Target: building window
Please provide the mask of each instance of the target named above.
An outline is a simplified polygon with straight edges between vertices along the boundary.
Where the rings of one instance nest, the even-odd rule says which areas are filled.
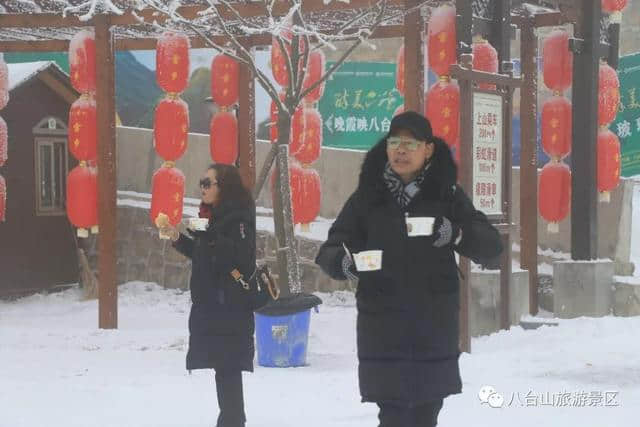
[[[67,149],[67,144],[65,139],[53,139],[37,138],[36,143],[36,187],[37,215],[56,215],[65,214],[66,204],[66,181],[68,168]]]

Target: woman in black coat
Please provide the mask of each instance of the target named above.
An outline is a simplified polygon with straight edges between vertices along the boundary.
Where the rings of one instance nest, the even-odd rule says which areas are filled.
[[[200,183],[202,201],[200,207],[200,217],[210,219],[205,231],[190,231],[190,238],[170,226],[160,230],[170,235],[175,249],[192,260],[192,272],[190,282],[192,305],[189,320],[190,339],[186,362],[187,369],[214,369],[220,413],[216,427],[239,427],[245,425],[242,379],[241,371],[253,371],[254,347],[254,320],[249,293],[230,274],[235,268],[246,277],[250,277],[255,268],[255,208],[250,192],[243,186],[237,167],[219,164],[209,166]]]
[[[429,121],[420,114],[409,111],[393,117],[388,135],[368,152],[362,166],[358,187],[346,203],[330,230],[328,238],[319,251],[316,261],[333,279],[359,279],[357,291],[357,335],[360,391],[363,401],[378,403],[380,427],[435,427],[444,397],[461,392],[459,369],[459,280],[454,251],[482,264],[497,257],[502,250],[499,234],[456,184],[457,169],[446,142],[433,136]],[[357,271],[351,254],[368,250],[382,250],[380,266],[372,265],[373,270]]]

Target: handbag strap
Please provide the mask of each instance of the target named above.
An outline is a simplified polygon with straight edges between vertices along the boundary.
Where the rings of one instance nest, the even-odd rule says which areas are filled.
[[[271,276],[267,268],[267,272],[262,272],[261,278],[266,284],[267,290],[273,299],[276,300],[280,297],[280,290],[274,279]],[[256,267],[253,272],[249,279],[249,281],[245,281],[243,276],[238,269],[235,269],[230,272],[230,274],[236,282],[242,285],[245,290],[249,290],[250,288],[249,282],[258,274],[259,269],[256,264]],[[256,278],[255,282],[259,292],[263,291],[262,290],[260,285],[260,281]]]
[[[250,287],[248,282],[244,280],[243,275],[236,269],[235,269],[230,272],[230,274],[236,282],[242,285],[242,286],[245,290],[249,290]]]

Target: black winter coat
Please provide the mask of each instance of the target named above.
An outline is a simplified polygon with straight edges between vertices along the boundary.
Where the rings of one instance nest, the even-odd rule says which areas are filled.
[[[320,249],[316,261],[334,279],[345,279],[341,266],[344,242],[352,253],[376,249],[383,250],[381,271],[359,272],[359,282],[356,294],[358,311],[357,326],[360,390],[363,401],[392,403],[412,407],[462,391],[458,363],[459,353],[459,281],[454,251],[481,263],[500,254],[502,247],[498,232],[480,211],[475,210],[470,200],[456,184],[456,167],[448,147],[443,143],[438,143],[419,192],[405,209],[401,209],[384,182],[383,172],[387,159],[385,142],[381,141],[367,153],[361,170],[358,188],[348,200],[329,231],[328,239]],[[408,237],[405,216],[436,216],[444,215],[462,228],[463,236],[458,245],[439,248],[433,247],[434,236]]]
[[[251,275],[255,267],[255,213],[253,207],[240,207],[230,203],[223,203],[212,210],[213,217],[207,230],[192,232],[191,238],[181,234],[174,246],[178,251],[192,260],[192,272],[190,282],[192,305],[189,320],[190,335],[186,366],[188,370],[197,369],[236,370],[253,371],[254,347],[254,319],[248,292],[231,277],[230,272],[236,267],[246,278]]]

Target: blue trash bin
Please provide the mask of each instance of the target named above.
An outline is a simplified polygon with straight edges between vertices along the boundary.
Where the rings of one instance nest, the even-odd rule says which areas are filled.
[[[256,336],[258,359],[258,365],[265,367],[293,367],[304,366],[306,362],[310,317],[310,308],[300,312],[286,315],[276,316],[255,313]]]

